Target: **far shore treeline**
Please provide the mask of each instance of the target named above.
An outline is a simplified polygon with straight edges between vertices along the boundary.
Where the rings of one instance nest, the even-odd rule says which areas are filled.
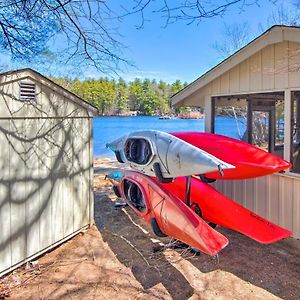
[[[138,79],[128,83],[121,78],[117,80],[105,78],[84,80],[63,78],[51,78],[57,83],[97,107],[100,115],[132,115],[136,114],[141,115],[161,115],[182,114],[190,112],[188,108],[183,108],[176,110],[172,109],[170,103],[170,97],[179,91],[187,85],[188,83],[177,80],[170,84],[160,80],[159,81],[147,79],[142,80]]]

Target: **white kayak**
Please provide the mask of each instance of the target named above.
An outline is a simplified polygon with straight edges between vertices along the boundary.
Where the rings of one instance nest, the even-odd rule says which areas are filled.
[[[165,179],[170,179],[182,176],[190,176],[196,174],[203,174],[219,170],[220,174],[225,169],[230,169],[235,167],[200,149],[176,137],[161,131],[150,130],[144,131],[134,132],[120,138],[106,145],[110,149],[115,152],[116,157],[119,162],[128,163],[131,167],[140,172],[149,176],[156,176],[161,182]]]

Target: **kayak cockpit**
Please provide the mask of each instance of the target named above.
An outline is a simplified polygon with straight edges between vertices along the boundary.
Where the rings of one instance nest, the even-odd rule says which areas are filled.
[[[126,142],[124,149],[125,155],[128,161],[141,165],[144,165],[148,163],[153,155],[150,143],[147,139],[139,138],[128,138]]]
[[[146,203],[142,192],[138,185],[133,182],[130,181],[125,179],[123,182],[123,189],[126,200],[128,203],[130,205],[140,212],[144,214],[147,210]]]

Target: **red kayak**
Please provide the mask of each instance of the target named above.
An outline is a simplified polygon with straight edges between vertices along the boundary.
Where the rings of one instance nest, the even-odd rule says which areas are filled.
[[[263,218],[242,206],[220,193],[211,186],[195,178],[191,178],[191,185],[190,198],[191,208],[199,214],[204,220],[239,232],[263,244],[268,244],[276,242],[292,235],[293,233]],[[166,190],[170,193],[183,201],[185,198],[186,181],[184,177],[178,177],[174,182],[166,184],[160,183],[156,178],[155,180],[159,187]]]
[[[194,132],[177,132],[171,134],[197,147],[226,162],[235,166],[237,168],[229,169],[224,169],[223,176],[218,172],[205,173],[205,177],[212,179],[245,179],[268,175],[277,172],[291,168],[291,163],[280,158],[259,148],[239,140],[220,135],[210,133]]]
[[[159,236],[167,235],[179,240],[211,256],[215,255],[225,247],[228,243],[228,239],[224,236],[212,228],[189,207],[183,203],[180,199],[170,193],[163,187],[158,185],[152,178],[133,171],[125,171],[123,176],[118,186],[118,190],[122,197],[138,216],[147,222],[152,225],[153,231]]]

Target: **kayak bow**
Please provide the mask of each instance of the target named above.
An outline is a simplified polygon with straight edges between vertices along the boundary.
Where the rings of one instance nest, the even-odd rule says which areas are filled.
[[[161,187],[149,177],[132,171],[125,171],[123,176],[118,186],[118,189],[122,197],[138,216],[148,223],[152,225],[153,231],[160,236],[167,235],[179,240],[209,255],[215,255],[223,249],[228,243],[228,239],[224,236],[212,228],[190,208],[179,199]]]
[[[172,179],[181,176],[187,176],[195,174],[202,174],[212,172],[217,172],[221,173],[227,169],[234,168],[234,166],[218,158],[213,155],[186,142],[174,136],[164,132],[158,131],[150,130],[131,133],[108,144],[107,147],[114,151],[119,162],[128,162],[131,167],[146,175],[155,176],[161,181],[165,179]]]

